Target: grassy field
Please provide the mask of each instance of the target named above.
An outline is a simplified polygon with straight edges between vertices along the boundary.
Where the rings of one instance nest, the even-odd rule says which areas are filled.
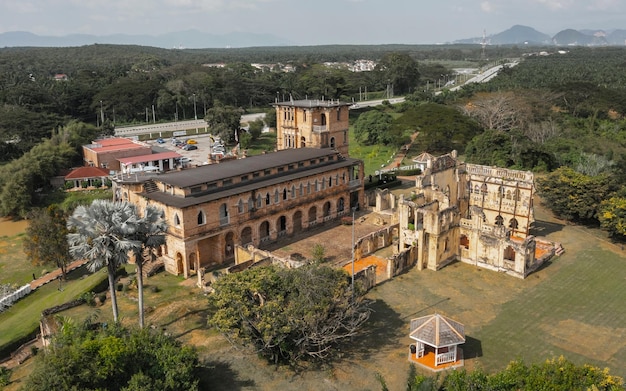
[[[9,284],[18,286],[22,286],[33,280],[32,276],[34,273],[36,277],[40,277],[43,272],[52,270],[50,266],[34,266],[27,260],[23,250],[23,241],[24,233],[12,236],[5,236],[0,238],[0,284]]]
[[[18,301],[6,311],[0,313],[0,348],[10,343],[15,340],[24,338],[38,328],[40,317],[43,310],[75,299],[80,296],[83,292],[92,290],[96,286],[106,279],[106,273],[100,272],[92,274],[88,274],[85,268],[80,268],[68,274],[68,281],[61,284],[57,281],[53,281],[39,288],[34,292],[22,299]],[[60,285],[63,289],[59,290]]]

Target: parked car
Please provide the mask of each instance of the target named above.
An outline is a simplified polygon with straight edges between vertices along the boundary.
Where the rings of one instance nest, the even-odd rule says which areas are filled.
[[[182,149],[188,151],[192,150],[196,150],[199,148],[195,145],[189,144],[182,146]]]
[[[185,146],[186,145],[188,145],[181,141],[177,141],[175,144],[176,147],[181,148]]]
[[[166,141],[162,138],[160,137],[156,139],[156,142],[160,144],[166,143],[164,142]]]
[[[197,141],[194,139],[189,139],[185,142],[188,144],[197,144]]]

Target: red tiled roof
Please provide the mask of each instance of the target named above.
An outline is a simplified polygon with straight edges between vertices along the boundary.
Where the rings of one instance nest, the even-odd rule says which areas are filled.
[[[178,158],[182,156],[176,152],[170,151],[166,151],[168,152],[164,152],[158,153],[145,155],[122,158],[118,159],[119,162],[126,165],[133,164],[149,162],[153,161],[174,158]]]
[[[69,174],[64,177],[66,180],[77,179],[90,178],[105,177],[109,176],[109,171],[105,169],[89,166],[90,167],[82,167],[72,170]]]

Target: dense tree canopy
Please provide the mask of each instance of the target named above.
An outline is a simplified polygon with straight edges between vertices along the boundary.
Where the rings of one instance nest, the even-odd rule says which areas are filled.
[[[603,200],[615,192],[619,188],[610,175],[606,173],[592,177],[579,173],[568,167],[562,167],[537,180],[539,194],[546,205],[560,217],[570,220],[584,222],[598,221],[599,208]]]
[[[28,376],[24,389],[31,391],[66,390],[97,390],[126,391],[155,390],[186,391],[198,389],[197,369],[198,359],[196,352],[190,347],[182,345],[170,337],[148,330],[126,329],[118,325],[89,330],[75,326],[67,319],[60,329],[59,335],[52,339],[51,347],[37,356],[33,372]]]
[[[354,132],[357,142],[367,145],[384,144],[390,144],[392,140],[389,133],[393,119],[391,115],[383,111],[375,110],[371,110],[360,114],[354,125]]]
[[[487,391],[491,390],[506,391],[530,390],[573,391],[585,391],[589,390],[606,391],[625,391],[623,379],[612,375],[607,370],[588,365],[576,365],[562,357],[550,359],[542,363],[527,365],[520,361],[513,361],[504,370],[490,375],[479,369],[473,371],[461,370],[449,371],[443,379],[418,375],[412,370],[409,375],[407,386],[407,391],[420,390],[447,391]],[[387,390],[383,379],[383,390]]]
[[[369,316],[369,310],[359,293],[353,299],[348,275],[343,271],[326,266],[313,264],[295,269],[285,269],[273,266],[255,268],[221,277],[213,286],[215,292],[208,297],[211,309],[209,324],[226,335],[232,342],[253,346],[258,353],[274,363],[296,363],[301,359],[324,360],[334,356],[336,346],[341,342],[357,334]]]

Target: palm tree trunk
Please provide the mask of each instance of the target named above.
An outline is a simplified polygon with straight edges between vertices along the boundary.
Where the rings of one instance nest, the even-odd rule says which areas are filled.
[[[143,260],[138,258],[137,257],[135,261],[136,263],[137,276],[138,294],[139,320],[140,328],[144,328],[144,316],[143,293]]]
[[[107,265],[109,286],[110,290],[111,302],[113,312],[114,322],[118,323],[119,316],[118,311],[116,295],[115,282],[115,274],[116,270],[111,264]]]

